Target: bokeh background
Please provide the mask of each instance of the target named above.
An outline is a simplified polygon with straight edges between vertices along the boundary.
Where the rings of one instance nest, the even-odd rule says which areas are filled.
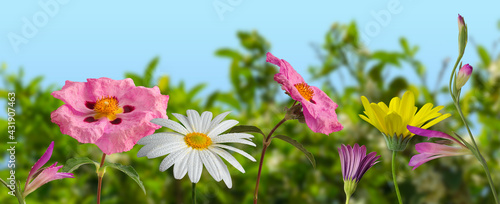
[[[316,158],[317,166],[314,170],[300,151],[282,141],[273,141],[265,160],[259,197],[260,203],[343,203],[345,198],[337,149],[340,145],[359,143],[382,155],[381,162],[366,173],[350,203],[395,203],[390,170],[390,154],[380,133],[357,116],[363,111],[359,97],[365,95],[372,101],[386,101],[408,90],[415,91],[419,107],[428,102],[442,106],[453,116],[431,129],[467,136],[449,97],[447,86],[450,73],[457,54],[457,13],[464,16],[469,29],[469,43],[462,61],[474,65],[474,74],[462,93],[462,105],[498,188],[500,184],[499,148],[500,142],[500,58],[498,44],[500,38],[499,1],[477,3],[462,1],[432,3],[406,0],[290,2],[233,0],[187,1],[151,1],[147,2],[41,0],[2,2],[0,8],[0,64],[1,130],[0,177],[7,179],[7,92],[16,92],[17,178],[23,185],[30,168],[43,153],[51,141],[55,141],[55,151],[50,161],[64,163],[71,157],[85,156],[98,161],[102,152],[93,144],[80,144],[69,136],[61,134],[57,125],[50,122],[50,113],[63,104],[49,94],[61,88],[66,80],[84,81],[88,78],[109,77],[115,79],[132,78],[137,86],[158,87],[170,97],[167,113],[184,113],[188,109],[218,113],[231,110],[230,118],[239,120],[241,124],[258,126],[267,133],[284,116],[283,108],[293,103],[272,79],[278,68],[265,62],[265,53],[269,52],[290,62],[309,83],[322,88],[339,106],[337,112],[345,130],[328,136],[311,132],[306,125],[291,120],[278,129],[277,133],[290,136],[302,143]],[[416,137],[398,158],[398,181],[406,203],[493,203],[493,199],[481,166],[472,156],[445,158],[430,162],[413,171],[407,164],[412,155],[417,154],[413,145],[426,139]],[[109,168],[104,178],[102,203],[190,203],[191,187],[189,179],[174,180],[171,168],[165,172],[158,172],[160,159],[136,158],[139,145],[129,152],[109,155],[107,161],[130,165],[137,170],[147,190],[146,196],[135,183],[123,173]],[[49,183],[27,197],[27,203],[95,203],[97,180],[94,167],[89,165],[74,171],[76,179],[65,179]],[[232,189],[214,181],[205,171],[198,186],[198,203],[251,203],[258,165],[236,154],[246,171],[245,175],[230,167],[234,185]],[[260,135],[254,135],[257,147],[237,146],[258,158],[262,148]],[[0,203],[17,203],[4,187],[0,189]]]

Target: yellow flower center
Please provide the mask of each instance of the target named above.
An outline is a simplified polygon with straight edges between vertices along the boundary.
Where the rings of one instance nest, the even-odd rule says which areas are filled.
[[[314,92],[310,86],[308,84],[304,83],[299,83],[294,85],[297,90],[298,90],[302,97],[309,101],[311,101],[314,94]]]
[[[99,99],[96,102],[93,110],[98,113],[95,116],[96,120],[102,117],[106,117],[110,120],[112,121],[112,120],[116,119],[116,114],[122,113],[124,109],[120,107],[117,98],[115,97],[106,96]]]
[[[211,138],[206,135],[206,134],[194,132],[186,135],[184,138],[185,143],[190,147],[194,149],[200,150],[205,149],[212,144]]]

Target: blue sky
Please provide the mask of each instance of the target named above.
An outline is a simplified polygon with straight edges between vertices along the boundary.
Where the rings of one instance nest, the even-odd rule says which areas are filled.
[[[497,23],[500,18],[500,1],[490,1],[480,4],[468,1],[428,2],[411,0],[355,1],[296,1],[228,0],[180,1],[101,1],[39,0],[35,1],[2,1],[0,8],[0,61],[8,64],[10,71],[17,71],[20,66],[25,67],[27,78],[45,75],[44,85],[53,84],[62,86],[66,80],[77,81],[106,76],[115,79],[122,79],[125,71],[142,72],[147,63],[156,55],[161,58],[156,75],[168,74],[174,83],[185,81],[189,87],[202,82],[208,83],[207,92],[229,89],[228,69],[229,60],[214,57],[214,50],[223,47],[240,48],[235,34],[239,30],[258,30],[272,45],[273,54],[288,61],[307,79],[307,66],[320,64],[309,44],[322,44],[324,35],[333,22],[347,23],[355,19],[362,33],[372,35],[365,42],[370,50],[380,49],[391,50],[399,49],[399,38],[405,36],[411,44],[420,46],[418,57],[426,66],[429,72],[440,67],[445,57],[455,58],[457,53],[457,13],[463,14],[469,27],[469,41],[491,48],[492,42],[500,38]],[[463,60],[472,64],[479,62],[477,55],[470,43]],[[26,41],[15,46],[11,44],[13,36],[22,37]],[[383,21],[377,20],[377,13],[390,13],[390,18]],[[370,33],[365,30],[376,23],[380,29],[376,32]],[[37,31],[29,30],[27,37],[23,33],[31,24]],[[218,13],[213,4],[227,10]],[[434,81],[436,76],[431,73],[429,81]]]

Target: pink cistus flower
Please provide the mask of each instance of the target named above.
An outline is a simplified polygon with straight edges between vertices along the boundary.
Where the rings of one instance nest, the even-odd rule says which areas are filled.
[[[294,69],[288,62],[282,59],[279,59],[268,52],[266,61],[280,67],[279,73],[275,74],[274,79],[277,82],[282,85],[282,89],[286,91],[291,97],[293,99],[301,103],[305,120],[306,123],[311,130],[318,133],[328,134],[342,130],[344,128],[337,119],[337,115],[335,111],[338,105],[334,102],[320,89],[314,86],[309,86],[299,74]]]
[[[339,152],[343,178],[344,182],[344,188],[346,195],[348,201],[350,197],[354,192],[359,182],[363,176],[368,170],[370,168],[377,163],[380,156],[376,156],[377,152],[372,152],[367,155],[367,151],[364,145],[360,147],[357,143],[352,147],[349,145],[344,145],[342,144],[338,151]]]
[[[98,79],[87,79],[87,82],[77,82],[67,81],[61,90],[53,92],[52,95],[66,103],[51,114],[52,121],[58,125],[62,133],[69,135],[82,143],[91,143],[95,144],[106,154],[110,154],[128,151],[143,137],[152,134],[162,126],[149,122],[154,118],[167,118],[166,111],[169,96],[161,94],[158,87],[148,88],[140,86],[136,87],[132,79],[116,80],[102,77]]]
[[[445,139],[451,141],[460,145],[461,146],[450,146],[443,144],[434,143],[428,142],[419,143],[415,145],[415,148],[420,154],[415,155],[410,159],[409,166],[413,166],[413,170],[414,170],[421,165],[431,160],[443,157],[452,156],[466,155],[471,154],[470,150],[461,142],[449,135],[445,133],[437,131],[423,129],[416,127],[411,126],[407,126],[408,130],[416,135],[418,135],[430,138],[440,138]]]
[[[52,141],[48,148],[42,156],[34,165],[28,175],[23,193],[22,192],[23,198],[34,191],[38,188],[47,183],[51,181],[66,178],[74,178],[72,173],[63,173],[57,171],[64,166],[57,166],[57,162],[50,166],[45,168],[40,168],[46,164],[51,157],[53,151],[54,145]]]

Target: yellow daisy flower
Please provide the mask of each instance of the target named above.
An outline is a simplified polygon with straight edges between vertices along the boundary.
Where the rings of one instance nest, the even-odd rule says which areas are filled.
[[[443,106],[438,106],[433,108],[433,104],[429,103],[425,104],[418,112],[415,103],[415,98],[413,92],[407,90],[401,99],[395,96],[390,102],[389,107],[384,102],[374,103],[370,103],[366,97],[362,95],[361,99],[365,110],[364,115],[360,114],[361,118],[377,128],[381,132],[383,133],[390,150],[401,151],[405,149],[408,142],[414,134],[407,130],[407,125],[418,127],[426,129],[451,116],[449,113],[445,114],[439,113]]]

